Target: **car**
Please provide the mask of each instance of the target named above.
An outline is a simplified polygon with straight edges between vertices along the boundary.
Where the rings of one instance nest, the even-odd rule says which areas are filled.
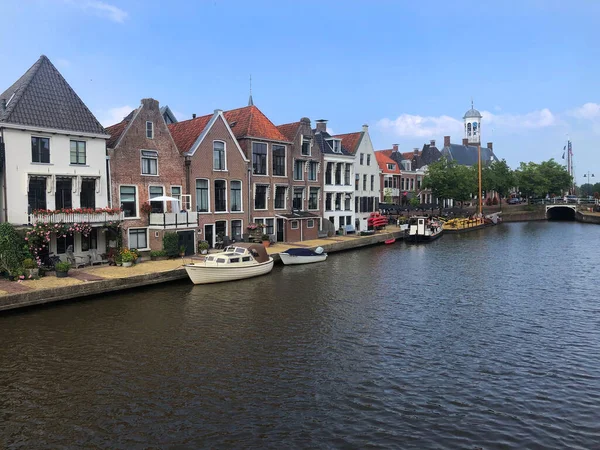
[[[568,203],[578,203],[578,197],[575,195],[568,195],[566,196],[565,197],[565,202]]]
[[[508,204],[519,204],[521,203],[521,199],[516,197],[515,197],[508,199]]]

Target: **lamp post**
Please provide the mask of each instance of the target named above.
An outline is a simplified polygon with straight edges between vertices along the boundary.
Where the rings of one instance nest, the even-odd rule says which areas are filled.
[[[590,196],[593,194],[591,193],[592,187],[591,178],[595,177],[594,176],[594,173],[590,174],[589,170],[587,173],[587,178],[586,175],[586,174],[583,175],[585,179],[586,177],[587,179],[588,189],[588,196]]]

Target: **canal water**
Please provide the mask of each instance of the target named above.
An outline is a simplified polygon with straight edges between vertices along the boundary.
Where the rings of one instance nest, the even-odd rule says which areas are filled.
[[[186,448],[515,448],[600,448],[600,300],[597,271],[600,264],[600,227],[576,223],[534,222],[508,224],[464,235],[447,235],[430,245],[408,246],[402,243],[331,255],[326,263],[301,267],[276,267],[271,275],[237,283],[197,287],[185,282],[82,301],[0,315],[0,448],[109,448],[113,449]]]

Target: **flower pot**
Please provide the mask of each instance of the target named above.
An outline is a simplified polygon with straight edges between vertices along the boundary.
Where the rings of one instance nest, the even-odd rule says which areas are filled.
[[[137,257],[139,258],[136,258],[135,263],[138,264],[142,262],[142,258],[141,257]]]
[[[268,248],[270,245],[270,241],[262,241],[263,246],[266,248]]]
[[[123,262],[122,265],[124,267],[131,267],[133,264],[133,262],[131,261],[127,262]]]
[[[58,271],[56,271],[56,276],[57,278],[61,278],[68,277],[68,272]]]
[[[116,265],[120,267],[122,266],[122,262],[117,262]]]
[[[35,268],[37,269],[25,269],[25,272],[26,278],[38,278],[39,276],[39,269]]]
[[[203,255],[205,255],[209,252],[208,251],[207,249],[203,249],[199,252]]]

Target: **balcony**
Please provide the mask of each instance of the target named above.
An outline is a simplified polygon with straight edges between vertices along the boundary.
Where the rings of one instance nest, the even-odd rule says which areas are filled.
[[[40,223],[78,223],[103,224],[113,222],[119,222],[123,220],[123,212],[117,209],[107,209],[89,210],[83,209],[79,210],[78,209],[67,211],[36,211],[29,215],[29,224],[34,225]]]
[[[189,212],[171,213],[150,213],[149,225],[154,228],[171,229],[180,229],[194,227],[198,226],[199,213],[197,212],[187,211]]]

